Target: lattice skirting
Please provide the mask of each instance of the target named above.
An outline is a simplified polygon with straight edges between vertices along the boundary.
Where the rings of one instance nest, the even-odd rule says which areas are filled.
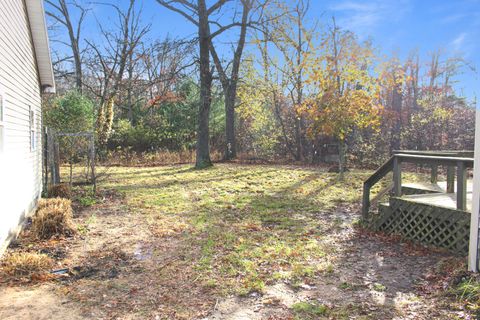
[[[373,227],[378,230],[384,231],[390,234],[399,234],[408,239],[423,243],[445,248],[456,253],[465,254],[468,252],[468,248],[470,219],[470,214],[467,212],[421,204],[399,198],[392,197],[390,200],[390,207],[385,207],[380,210]]]

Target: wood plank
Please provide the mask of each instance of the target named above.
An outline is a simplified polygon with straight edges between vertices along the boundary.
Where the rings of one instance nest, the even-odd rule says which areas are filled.
[[[451,209],[457,209],[457,195],[454,193],[433,193],[429,194],[407,195],[400,197],[403,199],[414,202],[424,204]],[[471,211],[472,201],[472,193],[467,191],[466,204],[466,211]]]
[[[442,188],[439,184],[434,184],[427,182],[413,182],[411,183],[406,183],[402,184],[402,188],[416,189],[430,193],[436,193],[434,192],[440,193],[444,193],[446,189]]]
[[[440,156],[427,156],[407,154],[400,154],[395,154],[395,158],[399,158],[402,162],[417,163],[427,164],[442,165],[455,165],[459,162],[463,162],[466,167],[473,167],[473,158],[462,157]]]

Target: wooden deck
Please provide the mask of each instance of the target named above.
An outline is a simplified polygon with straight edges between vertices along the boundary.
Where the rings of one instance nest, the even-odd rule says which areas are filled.
[[[424,194],[403,195],[402,197],[406,200],[413,201],[418,203],[442,207],[450,209],[457,209],[456,197],[456,193],[446,193],[446,189],[447,185],[446,181],[441,181],[436,184],[426,183],[421,182],[411,183],[405,183],[402,187],[424,191]],[[468,179],[467,184],[467,206],[466,211],[471,211],[472,205],[472,197],[473,181]]]
[[[364,183],[362,205],[362,212],[363,218],[374,230],[386,232],[388,234],[399,234],[414,241],[445,248],[459,254],[466,254],[468,250],[470,226],[470,214],[472,206],[472,181],[468,180],[468,169],[473,167],[473,153],[458,151],[395,151],[391,158],[376,170]],[[407,183],[402,180],[402,167],[404,163],[431,167],[429,183]],[[392,183],[381,190],[375,198],[370,199],[370,189],[390,172],[394,173]],[[446,181],[439,182],[439,166],[446,169]],[[378,205],[378,211],[370,216],[371,204]],[[380,202],[385,196],[389,197],[387,202]]]

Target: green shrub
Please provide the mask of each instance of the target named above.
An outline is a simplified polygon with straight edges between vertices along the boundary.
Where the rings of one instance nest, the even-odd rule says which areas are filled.
[[[45,105],[44,112],[44,120],[46,125],[58,131],[74,133],[76,132],[93,131],[95,115],[93,102],[87,97],[75,91],[71,91],[63,95],[56,98],[51,102]]]

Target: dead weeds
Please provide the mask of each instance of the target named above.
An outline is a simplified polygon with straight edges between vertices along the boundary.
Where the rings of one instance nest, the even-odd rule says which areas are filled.
[[[71,204],[71,200],[60,198],[52,198],[50,199],[42,199],[39,201],[38,208],[32,220],[32,231],[34,235],[40,239],[49,239],[55,236],[70,236],[77,232],[72,220],[73,213]]]
[[[53,264],[53,260],[45,254],[41,254],[29,252],[12,252],[3,257],[1,267],[1,271],[5,276],[4,280],[8,281],[17,280],[22,281],[26,280],[28,281],[45,277],[49,272]]]

